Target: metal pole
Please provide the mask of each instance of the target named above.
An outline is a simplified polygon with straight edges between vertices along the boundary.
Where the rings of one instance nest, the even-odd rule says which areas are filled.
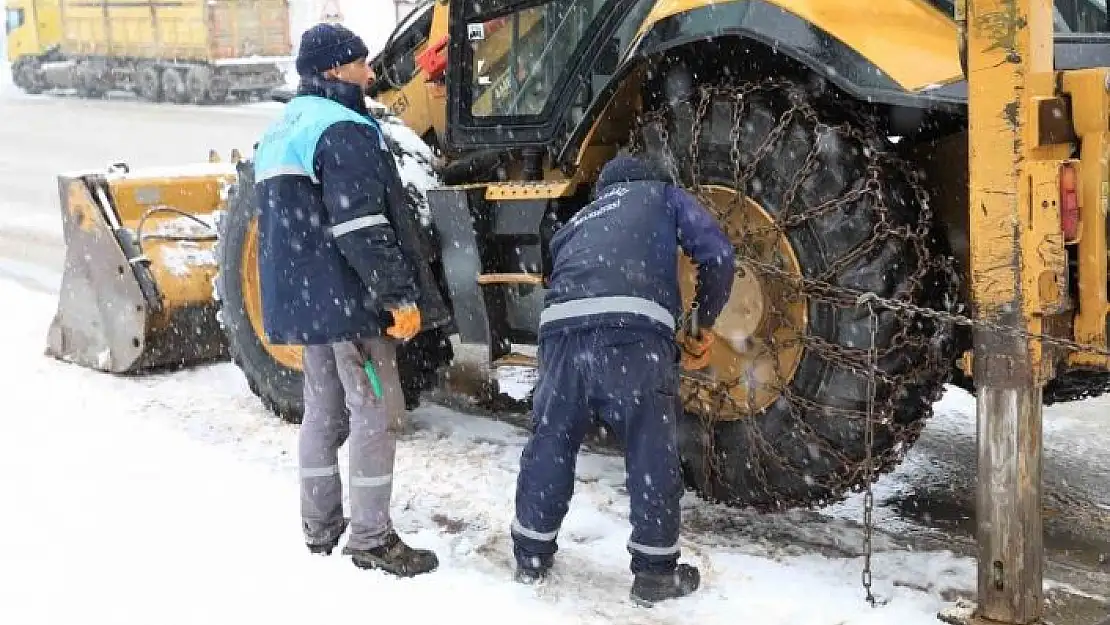
[[[978,318],[1039,334],[1041,305],[1026,276],[1035,275],[1036,259],[1029,255],[1033,199],[1033,175],[1039,172],[1037,158],[1045,158],[1030,131],[1036,122],[1035,94],[1051,94],[1052,52],[1052,0],[967,0],[965,19],[967,25],[971,256],[972,294]],[[1043,542],[1041,488],[1042,386],[1046,375],[1040,345],[1016,333],[976,328],[974,335],[974,378],[977,389],[977,478],[978,604],[972,620],[1024,625],[1041,620],[1043,613]]]

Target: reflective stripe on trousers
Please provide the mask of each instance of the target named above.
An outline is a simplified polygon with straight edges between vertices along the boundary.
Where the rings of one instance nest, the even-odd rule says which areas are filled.
[[[307,345],[304,350],[304,416],[299,433],[299,460],[301,480],[301,512],[306,541],[313,544],[333,541],[343,519],[342,486],[338,462],[338,449],[349,439],[349,462],[351,515],[349,545],[357,550],[376,547],[392,527],[389,510],[396,443],[390,424],[399,421],[404,405],[395,359],[395,343],[386,337],[366,340],[362,351],[351,341],[327,345]],[[376,397],[363,368],[363,352],[369,353],[380,378],[384,398]]]

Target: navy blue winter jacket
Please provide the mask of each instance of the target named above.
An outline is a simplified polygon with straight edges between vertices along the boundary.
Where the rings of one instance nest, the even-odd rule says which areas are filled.
[[[730,296],[735,267],[734,248],[713,217],[691,194],[667,181],[667,176],[639,157],[621,156],[610,161],[603,169],[595,189],[595,200],[583,208],[553,236],[550,246],[553,268],[541,318],[541,336],[562,330],[604,326],[634,327],[658,331],[672,337],[682,312],[676,261],[680,247],[698,266],[698,286],[696,297],[701,325],[713,325]]]
[[[429,286],[429,268],[423,263],[415,216],[406,214],[405,195],[380,128],[368,112],[359,86],[314,77],[303,82],[297,96],[287,104],[282,117],[267,129],[257,149],[255,159],[256,191],[259,209],[259,264],[264,328],[270,341],[280,344],[319,344],[381,335],[389,320],[386,309],[408,303],[420,303],[422,315],[442,323],[445,311],[434,282]]]

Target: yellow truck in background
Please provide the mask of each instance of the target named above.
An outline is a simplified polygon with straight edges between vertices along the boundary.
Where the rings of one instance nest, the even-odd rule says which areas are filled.
[[[288,0],[6,0],[5,13],[7,52],[15,84],[30,94],[52,89],[72,89],[86,97],[101,97],[109,91],[130,91],[147,100],[180,103],[219,103],[233,96],[262,96],[285,82],[282,64],[292,52]]]

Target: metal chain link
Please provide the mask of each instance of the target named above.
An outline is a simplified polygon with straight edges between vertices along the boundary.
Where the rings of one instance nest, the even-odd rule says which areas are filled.
[[[779,503],[768,472],[797,471],[822,495],[789,504],[818,505],[863,488],[864,558],[862,581],[869,604],[877,606],[872,587],[873,483],[877,475],[896,467],[923,428],[922,419],[896,420],[896,392],[927,381],[947,381],[953,364],[934,343],[938,335],[951,336],[956,326],[979,328],[1064,349],[1110,356],[1109,350],[921,304],[932,301],[951,307],[961,277],[950,258],[936,252],[931,240],[935,220],[927,192],[912,167],[885,151],[875,122],[864,114],[837,115],[856,122],[828,123],[818,111],[811,94],[787,79],[772,77],[760,81],[699,88],[690,98],[644,114],[632,128],[629,147],[659,155],[675,180],[681,180],[694,194],[704,197],[706,174],[700,152],[714,137],[704,141],[710,106],[715,108],[708,132],[720,135],[718,105],[730,108],[727,149],[735,200],[722,205],[704,201],[737,248],[738,271],[754,271],[760,283],[781,290],[779,304],[763,311],[763,330],[754,349],[774,364],[774,379],[763,380],[761,389],[773,392],[790,413],[796,436],[804,438],[812,453],[840,462],[839,470],[823,476],[807,476],[808,463],[778,451],[778,440],[767,440],[757,425],[756,389],[748,371],[732,380],[683,375],[682,403],[701,418],[704,442],[702,477],[709,490],[723,488],[721,460],[733,450],[717,451],[716,431],[722,420],[742,423],[748,469],[762,485],[762,498],[773,500],[754,507],[774,510]],[[867,379],[865,410],[828,405],[792,386],[791,371],[781,371],[777,355],[799,346],[832,368]],[[866,219],[869,233],[820,268],[804,267],[800,276],[775,249],[778,242],[800,232],[850,226],[856,228]],[[869,340],[864,349],[820,336],[790,318],[791,305],[814,311],[826,304],[847,320],[866,312]],[[836,197],[823,197],[813,190],[822,171],[823,149],[862,151],[864,166]],[[862,266],[868,272],[892,243],[902,251],[894,261],[909,266],[896,291],[885,297],[855,282]],[[863,423],[863,457],[859,459],[826,439],[821,418]],[[745,198],[763,194],[764,204],[774,204],[771,226],[758,226],[733,217]],[[782,159],[797,163],[792,171],[760,169],[766,156]],[[888,314],[898,319],[891,337],[879,332]],[[934,383],[933,396],[922,398],[930,404],[938,399],[943,385]],[[802,156],[790,151],[809,140],[810,150]],[[769,115],[771,101],[783,103],[780,113]],[[883,432],[883,449],[875,449],[877,428]],[[782,193],[769,197],[767,184],[774,184]],[[684,132],[689,127],[689,136],[671,137],[671,128]],[[898,176],[901,187],[889,179]]]
[[[874,468],[872,458],[874,442],[874,429],[873,424],[875,393],[874,375],[869,375],[868,380],[868,413],[865,426],[865,486],[866,490],[864,498],[864,563],[861,579],[866,595],[866,599],[872,607],[876,607],[876,600],[872,591],[872,572],[871,568],[874,496],[872,484]],[[872,373],[877,366],[877,337],[878,317],[870,301],[868,307],[870,334],[870,353],[869,362]]]

